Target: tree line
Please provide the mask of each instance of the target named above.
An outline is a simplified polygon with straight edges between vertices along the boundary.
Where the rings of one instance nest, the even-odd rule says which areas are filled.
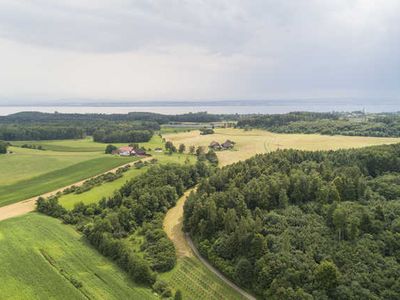
[[[150,113],[134,112],[126,114],[74,114],[52,113],[28,112],[23,112],[5,116],[0,116],[0,139],[8,141],[23,140],[43,140],[66,139],[79,139],[88,136],[94,136],[94,140],[98,142],[109,143],[116,143],[145,142],[149,141],[152,136],[154,131],[160,130],[160,124],[165,124],[171,122],[213,122],[222,120],[222,115],[212,115],[205,113],[191,113],[180,115],[165,115]]]
[[[400,114],[388,114],[368,115],[360,113],[353,115],[334,113],[321,113],[297,112],[279,115],[262,115],[248,116],[241,119],[237,122],[237,127],[246,129],[253,128],[260,128],[279,133],[304,133],[308,134],[317,133],[327,135],[367,136],[384,137],[400,137]]]
[[[95,142],[108,143],[136,143],[147,142],[151,139],[153,135],[153,131],[149,130],[133,130],[111,129],[97,129],[93,134],[93,139]]]
[[[361,149],[323,152],[311,152],[286,150],[264,155],[258,155],[251,159],[223,168],[201,182],[196,193],[190,195],[184,207],[184,228],[192,237],[201,253],[214,265],[237,283],[265,299],[400,299],[400,293],[400,178],[400,144]]]
[[[127,271],[134,281],[149,285],[155,285],[155,290],[165,286],[157,280],[157,273],[164,272],[172,269],[176,262],[175,248],[162,229],[163,218],[168,209],[174,206],[179,197],[183,195],[184,191],[193,186],[203,177],[209,175],[210,169],[203,163],[198,161],[196,165],[180,165],[172,164],[151,166],[147,172],[129,181],[107,199],[104,198],[97,203],[85,204],[79,203],[70,211],[65,210],[58,202],[58,197],[51,197],[47,199],[39,198],[37,202],[37,211],[60,218],[66,223],[75,225],[99,252],[117,262],[123,269]],[[163,292],[167,293],[170,289],[164,287]]]
[[[45,125],[26,125],[13,124],[9,125],[0,125],[0,139],[8,141],[23,140],[42,140],[65,139],[79,139],[84,137],[85,133],[83,129],[65,124],[66,125],[61,126]]]
[[[117,122],[140,122],[144,121],[153,122],[160,124],[165,124],[171,122],[192,122],[205,123],[222,121],[225,117],[225,115],[208,114],[207,112],[189,113],[177,115],[168,115],[146,112],[130,112],[126,114],[81,114],[75,113],[71,114],[67,113],[53,113],[31,112],[21,112],[5,116],[0,116],[0,124],[15,123],[43,123],[72,122],[76,123],[78,122],[83,123],[104,121]],[[231,120],[235,116],[230,116]]]

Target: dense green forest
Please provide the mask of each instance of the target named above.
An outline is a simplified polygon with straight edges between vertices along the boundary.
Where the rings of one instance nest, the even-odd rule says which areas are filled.
[[[164,272],[172,269],[176,262],[175,248],[162,229],[162,223],[164,216],[168,209],[174,206],[179,197],[189,188],[194,186],[200,178],[209,175],[209,169],[205,163],[199,161],[196,165],[179,165],[171,164],[151,167],[147,172],[129,181],[109,199],[103,199],[99,202],[86,205],[82,203],[77,204],[70,212],[58,204],[57,196],[47,199],[39,198],[37,202],[37,210],[46,214],[63,219],[65,223],[74,224],[99,252],[117,262],[123,269],[127,271],[136,282],[150,285],[155,284],[157,272]]]
[[[321,152],[310,152],[286,150],[258,156],[221,169],[200,184],[197,191],[188,198],[184,208],[184,227],[196,243],[200,252],[216,267],[239,284],[265,299],[400,299],[400,144],[352,150]]]
[[[150,140],[154,131],[160,130],[160,124],[172,122],[208,122],[219,121],[222,117],[219,115],[210,115],[206,113],[193,113],[169,116],[160,114],[136,112],[125,114],[74,114],[27,112],[24,112],[0,117],[0,140],[12,141],[21,140],[43,140],[66,139],[80,139],[87,135],[94,136],[94,141],[108,143],[125,142],[129,143],[134,142],[146,142]]]
[[[242,128],[260,128],[279,133],[318,133],[326,135],[370,136],[383,137],[400,137],[400,114],[389,114],[367,115],[360,112],[351,114],[339,113],[323,113],[301,112],[294,112],[292,113],[277,115],[262,115],[246,116],[238,120],[237,127]]]
[[[66,120],[62,121],[60,120],[54,123],[49,122],[39,123],[36,122],[32,123],[0,123],[0,139],[9,141],[24,140],[40,140],[81,139],[88,135],[95,137],[95,141],[108,143],[111,142],[147,142],[152,136],[154,130],[159,130],[160,126],[157,122],[135,121],[130,122],[124,121],[106,121],[102,120],[82,121]]]
[[[126,114],[81,114],[53,113],[31,112],[21,112],[5,116],[0,116],[0,124],[19,123],[19,124],[26,123],[53,123],[62,122],[60,123],[71,122],[75,123],[79,122],[84,123],[100,121],[123,122],[127,122],[144,121],[155,122],[159,124],[165,124],[171,122],[197,122],[201,123],[206,122],[215,122],[223,120],[224,115],[219,115],[209,114],[205,112],[181,114],[182,115],[168,115],[146,112],[130,112]]]
[[[83,129],[76,126],[71,126],[66,124],[61,126],[35,124],[31,125],[24,125],[13,124],[9,125],[0,125],[0,139],[9,141],[22,140],[42,140],[65,139],[79,139],[85,137],[85,132]]]
[[[110,143],[123,143],[121,142],[129,143],[133,143],[148,142],[153,135],[153,131],[149,130],[124,130],[118,129],[110,130],[98,129],[93,134],[93,139],[95,142]]]

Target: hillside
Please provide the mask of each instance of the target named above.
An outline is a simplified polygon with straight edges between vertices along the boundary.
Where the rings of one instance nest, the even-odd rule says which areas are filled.
[[[61,224],[60,220],[34,213],[20,217],[0,222],[0,263],[1,299],[88,299],[156,299],[150,290],[136,285],[127,274],[107,259],[103,257],[78,234],[73,227]]]
[[[184,227],[196,241],[199,250],[219,269],[242,286],[247,288],[266,299],[327,299],[398,299],[400,295],[399,281],[400,275],[400,190],[398,186],[400,179],[400,144],[372,147],[355,150],[342,150],[334,152],[312,152],[285,150],[263,155],[221,169],[200,185],[196,194],[189,197],[184,208]]]

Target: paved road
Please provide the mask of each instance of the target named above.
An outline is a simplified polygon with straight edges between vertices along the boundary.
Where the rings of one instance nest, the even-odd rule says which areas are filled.
[[[0,207],[0,221],[19,216],[34,211],[36,207],[36,201],[38,197],[42,197],[46,198],[54,195],[60,192],[69,187],[74,186],[80,186],[87,180],[99,176],[99,175],[111,172],[116,172],[116,170],[120,168],[128,165],[132,166],[137,160],[129,163],[112,169],[105,172],[86,179],[80,181],[75,183],[44,194],[33,197],[16,203],[11,204],[6,206]],[[151,159],[151,157],[142,159],[142,161]]]
[[[203,258],[195,247],[193,242],[188,234],[186,234],[186,240],[191,249],[198,259],[211,271],[223,281],[233,289],[239,293],[244,297],[247,299],[252,300],[256,300],[256,298],[245,291],[243,290],[227,278],[220,272],[210,264],[207,260]]]

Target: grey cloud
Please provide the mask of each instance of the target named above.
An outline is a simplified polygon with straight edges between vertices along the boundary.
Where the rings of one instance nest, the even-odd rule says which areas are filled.
[[[205,73],[202,66],[187,62],[201,55],[210,66],[216,64],[212,76],[225,82],[224,91],[231,89],[241,95],[254,95],[268,97],[273,90],[275,94],[289,92],[295,94],[312,95],[316,90],[328,94],[335,91],[356,91],[361,94],[380,93],[398,94],[400,90],[398,82],[400,78],[400,1],[396,0],[189,0],[136,1],[124,0],[59,0],[3,0],[0,4],[0,38],[35,47],[92,55],[103,54],[135,53],[157,55],[164,60],[170,59],[175,73],[179,74],[180,68],[191,68],[194,75],[197,67],[201,74]],[[187,66],[180,66],[179,57],[184,55]],[[212,98],[213,90],[203,92]],[[198,75],[195,80],[203,79]]]

